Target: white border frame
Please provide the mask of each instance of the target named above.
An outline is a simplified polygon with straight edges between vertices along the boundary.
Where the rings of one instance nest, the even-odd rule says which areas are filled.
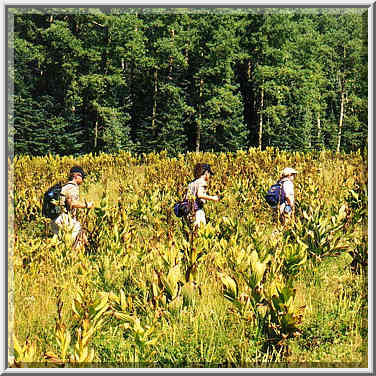
[[[255,7],[259,6],[266,7],[297,7],[301,6],[308,7],[312,6],[335,7],[368,7],[368,80],[369,84],[368,93],[368,112],[369,116],[368,123],[368,166],[372,166],[373,158],[373,117],[374,49],[373,24],[376,11],[374,2],[368,1],[345,1],[333,0],[329,2],[325,1],[294,1],[270,0],[253,2],[242,0],[238,0],[233,4],[213,0],[184,2],[180,4],[172,0],[165,0],[161,1],[153,0],[142,2],[112,1],[106,5],[103,1],[65,1],[61,2],[42,0],[31,2],[18,0],[8,1],[2,1],[1,16],[3,23],[2,31],[4,34],[2,40],[4,53],[1,62],[2,73],[1,77],[3,101],[1,109],[6,125],[7,123],[7,113],[6,109],[7,99],[6,70],[5,60],[8,56],[7,51],[7,43],[5,29],[7,23],[5,19],[7,14],[4,6],[70,6],[75,7],[79,6],[86,7],[102,5],[108,7],[113,6],[142,7],[155,6],[162,7],[166,6],[185,7],[205,6],[222,7],[250,6]],[[280,368],[250,369],[198,369],[194,368],[174,369],[167,368],[161,369],[140,368],[136,369],[88,368],[80,369],[38,368],[20,369],[8,368],[8,353],[6,336],[8,324],[8,319],[5,314],[6,306],[1,310],[2,320],[0,348],[0,371],[2,375],[4,371],[8,374],[37,373],[118,373],[135,374],[142,373],[251,373],[259,374],[272,373],[307,373],[311,374],[320,373],[373,373],[373,346],[374,340],[373,313],[373,272],[374,268],[373,243],[373,169],[369,167],[369,203],[370,201],[368,226],[369,242],[369,264],[372,268],[368,274],[368,333],[369,337],[368,346],[368,368],[298,368],[278,369]],[[8,221],[6,215],[8,207],[7,202],[7,193],[5,189],[8,177],[7,164],[7,127],[4,127],[4,143],[3,154],[4,162],[1,166],[5,183],[2,187],[3,191],[1,196],[4,201],[4,207],[2,220],[4,225],[1,230],[1,235],[5,247],[4,254],[7,254],[8,237],[4,237]],[[6,276],[8,269],[5,255],[0,262],[4,272],[3,287],[1,291],[1,301],[5,305],[8,301],[7,281]]]

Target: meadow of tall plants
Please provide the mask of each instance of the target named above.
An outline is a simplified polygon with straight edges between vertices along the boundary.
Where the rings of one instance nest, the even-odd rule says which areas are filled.
[[[165,152],[136,156],[129,153],[86,155],[78,157],[58,156],[32,157],[20,156],[9,162],[9,334],[9,347],[13,367],[146,367],[168,368],[293,367],[368,368],[368,190],[367,157],[359,153],[341,154],[325,151],[310,153],[286,152],[270,148],[263,151],[252,149],[230,153],[189,153],[170,158]],[[80,164],[88,174],[81,188],[81,197],[95,202],[95,209],[80,211],[78,215],[88,237],[88,245],[73,252],[66,235],[53,236],[49,231],[49,220],[41,216],[41,201],[44,192],[57,181],[64,181],[71,166]],[[187,185],[193,178],[193,165],[198,162],[211,163],[215,172],[209,186],[210,193],[224,195],[219,203],[206,203],[207,225],[194,232],[172,212],[174,203],[182,198]],[[283,226],[274,223],[271,209],[264,200],[265,193],[286,165],[299,171],[295,183],[297,205],[295,221]]]

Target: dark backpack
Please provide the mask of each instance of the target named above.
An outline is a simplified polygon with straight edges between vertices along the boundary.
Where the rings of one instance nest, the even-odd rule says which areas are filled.
[[[268,204],[273,207],[277,206],[278,204],[282,204],[285,200],[285,194],[284,190],[282,186],[282,182],[278,181],[276,184],[272,185],[265,196],[265,199]]]
[[[180,218],[181,217],[186,217],[191,211],[195,212],[199,209],[202,209],[203,205],[202,201],[196,197],[193,203],[193,208],[187,199],[185,199],[174,204],[174,208],[173,209],[176,216]],[[188,188],[189,190],[189,185]]]
[[[44,194],[43,199],[42,210],[42,214],[43,216],[51,219],[54,220],[60,215],[62,211],[60,206],[58,204],[60,200],[61,193],[62,187],[65,185],[61,183],[58,183],[48,189]]]
[[[188,215],[190,211],[189,203],[188,200],[183,200],[183,201],[175,203],[174,208],[174,212],[177,217],[184,217]],[[200,206],[196,199],[193,204],[195,206],[193,207],[194,211],[197,211],[200,207]]]
[[[186,200],[179,202],[175,203],[174,208],[174,212],[177,217],[183,217],[188,215],[189,213],[189,204],[187,200]]]

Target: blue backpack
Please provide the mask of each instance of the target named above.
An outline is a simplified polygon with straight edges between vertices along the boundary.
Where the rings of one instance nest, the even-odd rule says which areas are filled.
[[[189,213],[188,201],[186,200],[185,200],[181,202],[177,202],[174,206],[174,212],[177,217],[183,217],[188,215]]]
[[[285,194],[284,190],[282,186],[282,182],[278,181],[276,184],[272,185],[265,196],[265,199],[268,204],[273,207],[277,206],[278,204],[282,204],[285,200]]]
[[[188,200],[183,200],[183,201],[175,203],[174,208],[174,212],[177,217],[183,217],[187,216],[190,212],[190,209]],[[200,208],[200,206],[196,199],[193,204],[193,210],[196,211]]]

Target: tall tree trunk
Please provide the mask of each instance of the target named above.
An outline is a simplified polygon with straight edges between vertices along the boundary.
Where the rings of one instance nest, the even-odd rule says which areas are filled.
[[[102,71],[103,71],[106,76],[108,72],[109,61],[108,60],[108,47],[110,42],[109,31],[109,26],[104,26],[105,40],[105,45],[102,52]]]
[[[202,78],[200,78],[199,96],[198,111],[198,116],[196,130],[196,152],[198,153],[200,150],[201,129],[201,106],[202,94],[203,84],[204,82]]]
[[[94,134],[94,151],[96,151],[98,143],[98,121],[97,119],[95,123]]]
[[[133,59],[132,59],[130,63],[130,70],[129,74],[130,78],[130,84],[129,82],[130,88],[131,106],[130,113],[130,117],[131,117],[130,121],[131,127],[130,134],[132,139],[134,140],[138,137],[136,137],[137,133],[137,123],[136,119],[137,114],[136,107],[136,84],[135,63]],[[138,29],[136,25],[134,31],[136,34],[138,31]],[[136,17],[138,17],[138,13],[136,11]]]
[[[261,88],[261,96],[260,113],[259,130],[259,139],[258,141],[260,151],[262,148],[262,144],[263,126],[263,114],[264,98],[264,90],[265,89]]]
[[[341,97],[340,110],[339,126],[338,127],[337,146],[336,150],[338,154],[339,153],[341,144],[342,132],[343,122],[345,107],[345,80],[344,75],[341,80],[341,75],[339,71],[338,78],[338,79],[340,90]],[[344,47],[343,54],[343,61],[345,61],[346,57],[346,50]]]
[[[259,138],[259,116],[260,94],[259,85],[256,86],[256,81],[252,74],[254,69],[251,60],[248,59],[237,65],[237,71],[236,75],[240,85],[240,91],[244,102],[243,112],[244,120],[247,126],[249,132],[248,137],[248,144],[251,146],[258,147],[259,143],[258,136]]]
[[[156,121],[157,103],[157,97],[158,87],[157,82],[158,78],[157,69],[155,69],[154,74],[154,88],[153,103],[152,122],[152,129],[153,135],[155,138],[156,134]]]
[[[169,57],[168,80],[172,80],[172,73],[173,61],[173,57],[171,54]],[[173,47],[174,43],[175,32],[174,29],[172,29],[170,30],[171,34],[171,47]]]
[[[341,90],[341,96],[340,115],[338,131],[337,148],[337,154],[340,150],[340,149],[342,134],[343,121],[345,108],[344,109],[345,99],[345,94],[343,88]]]
[[[321,138],[321,124],[320,113],[317,113],[317,142],[319,146],[320,144],[320,149],[322,145]]]

